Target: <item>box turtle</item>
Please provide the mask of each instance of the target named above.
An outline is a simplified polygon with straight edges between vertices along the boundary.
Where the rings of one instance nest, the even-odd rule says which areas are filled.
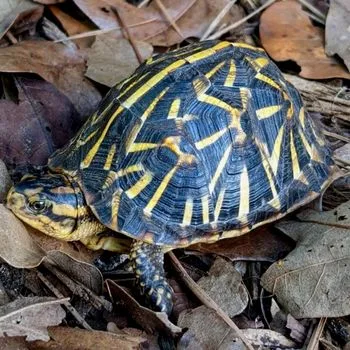
[[[134,239],[130,254],[139,289],[149,307],[169,313],[172,308],[172,291],[164,276],[163,255],[169,250],[199,242],[211,242],[244,234],[256,227],[280,218],[317,197],[329,183],[334,167],[330,151],[305,110],[300,95],[294,87],[286,81],[280,71],[263,50],[246,44],[221,41],[209,41],[198,43],[150,58],[129,77],[112,88],[96,110],[69,144],[54,153],[48,162],[48,171],[40,176],[27,175],[9,191],[7,205],[20,219],[51,236],[68,241],[80,240],[90,248],[115,250],[118,245],[117,238],[102,234],[108,228]]]

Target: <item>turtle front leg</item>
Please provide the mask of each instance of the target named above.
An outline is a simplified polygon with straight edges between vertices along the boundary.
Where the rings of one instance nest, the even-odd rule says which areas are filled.
[[[130,256],[135,274],[136,278],[136,283],[139,289],[140,293],[145,299],[146,305],[152,310],[165,312],[170,315],[173,306],[172,299],[173,290],[167,282],[164,275],[164,252],[160,246],[158,246],[135,240],[132,245]]]

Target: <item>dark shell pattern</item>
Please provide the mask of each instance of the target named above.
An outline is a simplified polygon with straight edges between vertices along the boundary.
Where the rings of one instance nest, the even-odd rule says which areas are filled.
[[[207,41],[153,57],[140,66],[130,77],[112,88],[91,117],[68,145],[54,154],[49,163],[52,170],[74,175],[83,190],[87,202],[99,220],[108,227],[132,237],[157,244],[173,246],[184,246],[198,241],[209,242],[242,234],[261,224],[275,220],[315,198],[328,183],[334,167],[330,152],[319,132],[304,109],[300,95],[294,87],[286,81],[279,70],[263,50],[241,43]]]

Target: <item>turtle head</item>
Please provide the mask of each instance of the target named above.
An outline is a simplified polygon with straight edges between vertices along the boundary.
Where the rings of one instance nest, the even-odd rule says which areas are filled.
[[[74,186],[67,177],[61,174],[46,174],[38,176],[27,175],[22,178],[19,183],[13,186],[8,193],[6,206],[18,217],[24,222],[48,235],[65,240],[75,240],[74,233],[80,221],[82,215],[86,215],[87,209],[83,196],[79,186]]]

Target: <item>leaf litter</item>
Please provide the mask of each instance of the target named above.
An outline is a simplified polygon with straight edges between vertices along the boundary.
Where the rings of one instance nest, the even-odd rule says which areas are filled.
[[[350,314],[346,291],[348,287],[346,264],[349,227],[349,205],[340,203],[350,199],[350,187],[345,177],[340,181],[336,181],[323,197],[324,203],[332,204],[333,211],[319,213],[309,208],[289,218],[289,222],[264,227],[239,238],[220,241],[211,245],[199,244],[186,250],[169,254],[171,266],[165,266],[179,303],[171,318],[143,307],[133,293],[134,281],[129,272],[128,260],[121,258],[118,267],[104,269],[102,274],[93,264],[99,253],[89,251],[79,243],[60,242],[26,227],[0,205],[0,257],[8,263],[0,264],[0,291],[6,307],[28,321],[28,336],[38,339],[52,340],[17,343],[21,346],[36,348],[136,348],[150,345],[152,339],[135,326],[155,335],[151,338],[174,337],[179,349],[239,349],[256,347],[275,348],[300,348],[304,346],[338,346],[337,330],[327,334],[327,317]],[[154,54],[180,47],[204,37],[244,41],[263,46],[301,92],[307,108],[323,129],[335,154],[336,163],[345,171],[350,170],[348,162],[350,95],[345,82],[350,73],[337,57],[327,57],[325,53],[339,55],[347,65],[346,6],[342,0],[331,2],[326,23],[327,3],[323,0],[314,1],[250,2],[223,0],[183,1],[154,0],[128,3],[122,0],[55,1],[47,0],[40,1],[44,6],[27,1],[10,0],[0,5],[0,67],[1,76],[0,123],[0,156],[14,176],[13,167],[25,164],[44,164],[53,150],[64,145],[95,107],[109,87],[125,78],[143,61]],[[43,311],[35,301],[28,307],[41,312],[28,316],[21,302],[29,296],[50,295],[65,314],[50,312],[36,326],[38,314]],[[10,182],[9,175],[0,161],[0,201],[4,202],[6,192]],[[342,78],[321,82],[309,81],[296,77],[298,70],[292,61],[300,65],[299,75],[311,79]],[[10,334],[20,334],[21,328],[10,327]],[[316,328],[312,319],[321,317]],[[63,321],[67,326],[50,327]],[[326,47],[324,41],[324,22],[326,33]],[[123,242],[120,254],[126,249]]]

